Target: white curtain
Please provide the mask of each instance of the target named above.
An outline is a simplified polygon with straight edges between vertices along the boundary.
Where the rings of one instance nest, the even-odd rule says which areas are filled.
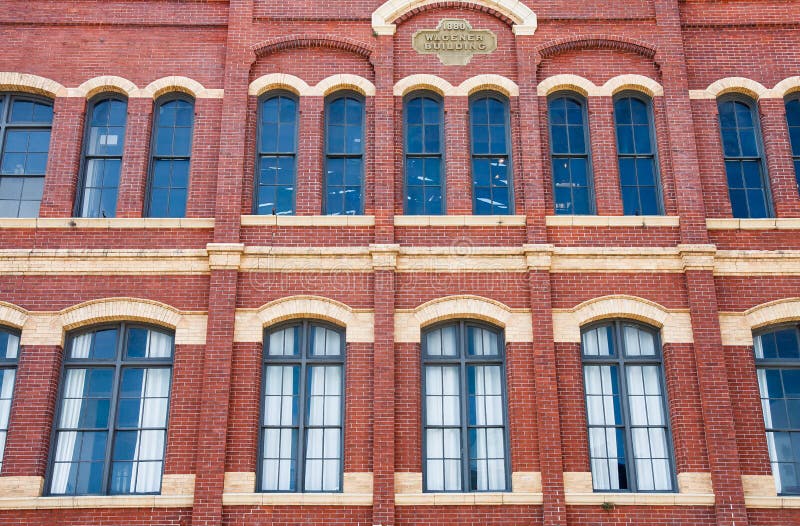
[[[590,451],[594,485],[595,489],[619,489],[619,479],[617,454],[618,448],[616,430],[613,426],[620,423],[616,421],[612,381],[612,368],[608,366],[585,366],[584,371],[588,421],[590,428],[589,433]],[[607,427],[590,427],[592,426],[609,426]]]
[[[341,352],[341,336],[339,332],[325,328],[326,327],[312,326],[313,335],[312,344],[312,355],[319,356],[338,356]]]
[[[608,356],[612,354],[609,348],[609,341],[607,335],[609,329],[607,326],[603,326],[584,332],[582,336],[583,350],[583,354],[590,356]]]
[[[164,333],[153,331],[148,331],[146,358],[169,358],[172,354],[172,336]]]
[[[270,339],[268,352],[270,356],[293,355],[295,346],[294,342],[295,338],[295,327],[291,327],[270,333]]]
[[[70,357],[76,359],[84,359],[88,358],[94,333],[87,333],[78,336],[73,339]]]
[[[0,471],[2,468],[2,462],[4,451],[10,413],[11,403],[13,392],[15,377],[15,369],[5,369],[0,371]]]
[[[435,356],[455,356],[457,352],[456,326],[451,325],[439,329],[428,332],[426,338],[426,351],[428,355]]]
[[[765,428],[769,429],[773,428],[773,418],[771,412],[771,407],[769,401],[769,394],[767,376],[765,369],[758,369],[757,374],[761,401],[765,424]],[[769,456],[772,464],[772,471],[775,481],[777,491],[781,492],[782,484],[780,470],[778,467],[778,457],[777,446],[775,442],[774,433],[768,432],[766,433]],[[755,338],[756,358],[763,358],[763,351],[760,338]]]
[[[427,488],[433,491],[461,489],[461,430],[457,427],[448,429],[426,429],[426,480]],[[460,426],[460,393],[459,370],[457,366],[425,366],[426,382],[426,426]]]
[[[475,355],[495,355],[499,354],[497,335],[491,331],[476,327],[471,327],[469,332],[472,339],[473,350]]]
[[[69,429],[78,427],[83,399],[86,374],[87,369],[69,369],[67,372],[63,396],[59,427]],[[74,431],[61,431],[57,434],[55,460],[51,486],[51,492],[55,494],[64,494],[68,486],[71,468],[75,465],[70,463],[74,458],[75,448],[79,433]],[[83,337],[79,337],[74,341],[73,350],[73,358],[76,351],[81,352],[85,351],[88,357],[88,345],[79,347],[77,342]]]
[[[666,430],[666,424],[661,395],[661,387],[659,377],[659,366],[627,366],[628,400],[629,404],[633,453],[636,464],[637,484],[639,490],[672,490],[671,471],[667,447]],[[646,349],[643,345],[642,350]]]
[[[8,359],[15,359],[18,357],[19,341],[19,336],[15,334],[11,334],[9,333],[7,338],[6,357]]]
[[[305,489],[312,491],[337,491],[339,487],[340,440],[342,383],[341,382],[341,366],[315,366],[310,368],[308,391],[309,391],[309,408],[307,417],[307,425],[318,429],[309,429],[307,439],[305,473]],[[321,426],[328,426],[320,430]]]
[[[135,454],[132,465],[131,481],[129,491],[133,493],[146,493],[157,492],[160,487],[165,435],[165,430],[142,430],[137,432]],[[171,371],[166,368],[144,369],[140,396],[141,400],[137,428],[166,428],[166,423]],[[157,339],[154,353],[165,353],[163,339]],[[148,357],[163,357],[163,355],[152,355],[150,349],[154,349],[153,340],[148,341]],[[171,338],[167,337],[166,341],[167,357],[171,349]]]

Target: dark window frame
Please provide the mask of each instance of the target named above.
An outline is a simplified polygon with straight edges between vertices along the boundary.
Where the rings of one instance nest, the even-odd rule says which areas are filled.
[[[15,372],[14,385],[10,399],[9,418],[8,426],[5,431],[8,434],[10,427],[10,422],[11,410],[13,410],[13,406],[18,384],[17,379],[17,374],[20,356],[22,351],[21,341],[18,341],[17,352],[16,358],[10,359],[6,357],[0,357],[0,373],[4,370],[14,370]],[[21,337],[21,333],[20,329],[5,325],[0,325],[0,332],[4,332],[19,338]],[[0,466],[5,466],[5,454],[7,450],[4,446],[3,454],[0,458]],[[6,436],[6,445],[7,443],[7,434]],[[0,474],[2,474],[1,469]]]
[[[791,131],[788,120],[788,111],[786,111],[786,117],[787,129],[789,133],[790,143],[790,148],[792,152],[793,167],[795,171],[795,179],[798,186],[798,191],[800,194],[800,145],[797,151],[792,148],[791,139]],[[785,110],[790,102],[796,102],[800,108],[800,91],[794,91],[786,96],[784,99]],[[800,126],[797,126],[798,130],[797,132],[800,136]]]
[[[347,389],[346,378],[347,374],[346,331],[344,327],[320,319],[308,318],[301,318],[278,323],[264,328],[262,349],[258,433],[258,449],[256,483],[256,493],[308,494],[344,493],[344,477],[346,422],[345,414]],[[309,365],[339,365],[341,369],[341,395],[340,412],[341,418],[339,487],[337,491],[317,491],[305,489],[305,452],[307,448],[306,432],[310,427],[306,424],[307,388],[307,373]],[[298,430],[295,466],[295,490],[263,490],[264,430],[273,426],[264,426],[266,382],[266,369],[268,365],[279,366],[300,366],[300,384],[298,390],[298,426],[289,426]],[[313,324],[340,333],[341,351],[339,356],[311,356],[309,340],[310,329]],[[270,356],[268,346],[270,333],[300,326],[300,340],[298,344],[299,354],[295,356]]]
[[[292,213],[287,215],[297,215],[297,196],[298,190],[297,186],[298,166],[298,150],[300,135],[300,97],[295,93],[286,89],[274,89],[267,91],[259,96],[257,100],[256,141],[255,150],[253,190],[253,201],[251,209],[254,215],[259,215],[259,196],[258,198],[261,159],[263,156],[286,157],[293,157],[295,166],[294,179],[294,189],[292,203]],[[294,150],[291,154],[284,152],[261,152],[261,141],[263,132],[261,123],[262,115],[262,106],[266,101],[280,97],[289,98],[296,103],[295,120]]]
[[[367,145],[366,140],[368,134],[367,125],[367,98],[357,91],[349,90],[338,90],[326,96],[324,100],[323,137],[324,150],[323,169],[323,192],[322,201],[323,215],[364,215],[366,194],[365,182]],[[333,158],[357,158],[361,160],[360,183],[360,207],[355,214],[332,214],[328,208],[328,175],[329,161]],[[361,104],[361,150],[359,154],[333,153],[329,152],[329,137],[330,108],[333,102],[348,98],[354,99]]]
[[[421,395],[421,448],[423,493],[497,493],[497,490],[478,490],[470,487],[469,429],[468,412],[469,394],[466,381],[467,375],[466,370],[469,365],[495,365],[500,367],[502,378],[501,386],[503,413],[502,417],[504,434],[505,476],[505,489],[500,493],[513,492],[511,466],[510,423],[508,401],[507,356],[506,349],[505,332],[502,328],[479,320],[466,318],[439,322],[423,327],[421,333],[420,371]],[[426,430],[430,428],[455,426],[427,426],[426,392],[426,366],[440,366],[442,365],[459,366],[459,381],[461,448],[461,490],[427,490],[427,449]],[[428,355],[426,335],[430,332],[452,325],[456,325],[458,356],[453,357]],[[485,355],[467,356],[467,329],[469,325],[491,331],[497,335],[499,352],[497,356]],[[477,428],[487,426],[471,426]]]
[[[409,157],[420,158],[440,158],[440,183],[442,201],[440,214],[419,214],[423,215],[447,215],[447,203],[446,194],[447,188],[446,173],[446,149],[445,118],[444,98],[436,91],[424,90],[415,90],[405,95],[403,99],[403,202],[403,213],[408,215],[408,173]],[[438,154],[423,153],[409,154],[408,145],[408,103],[418,98],[435,100],[439,107],[439,132],[440,150]]]
[[[626,477],[629,484],[629,489],[593,489],[593,493],[644,493],[667,494],[678,493],[678,484],[669,397],[667,389],[661,331],[648,324],[625,318],[612,318],[594,322],[581,326],[581,378],[583,393],[584,416],[586,420],[587,438],[588,443],[588,430],[594,427],[606,428],[610,426],[589,425],[589,413],[585,388],[585,372],[583,368],[587,365],[602,366],[606,365],[617,367],[619,389],[620,409],[622,416],[622,426],[613,426],[624,428],[625,444]],[[662,395],[662,409],[665,421],[667,454],[669,458],[671,490],[638,490],[638,480],[633,452],[632,425],[631,426],[626,369],[626,365],[655,365],[659,367],[659,383]],[[608,325],[612,325],[615,354],[611,356],[593,356],[585,354],[583,344],[583,333]],[[622,330],[627,324],[650,333],[654,337],[655,356],[626,356]]]
[[[94,497],[124,495],[161,495],[167,452],[174,377],[175,331],[157,325],[139,322],[122,321],[90,325],[71,332],[67,335],[68,343],[64,347],[54,415],[50,437],[47,467],[43,496],[68,497],[90,496]],[[108,434],[103,469],[102,491],[95,494],[55,494],[51,492],[55,463],[56,443],[63,404],[64,389],[66,385],[67,373],[70,369],[114,369],[107,429]],[[114,493],[110,491],[114,447],[118,431],[125,431],[133,428],[117,428],[117,418],[120,387],[123,369],[138,368],[165,368],[170,370],[170,382],[167,409],[165,417],[165,436],[160,483],[158,492],[138,493]],[[171,358],[149,358],[127,359],[127,335],[130,328],[139,328],[171,335],[172,340]],[[118,333],[115,359],[78,359],[69,357],[75,340],[79,336],[109,329],[117,329]],[[80,431],[100,429],[75,427]]]
[[[515,215],[514,171],[512,134],[511,129],[511,110],[509,97],[498,91],[490,90],[479,90],[469,96],[468,103],[468,134],[470,161],[469,169],[470,173],[470,191],[472,195],[472,213],[476,216],[475,176],[473,168],[475,159],[505,157],[507,163],[508,185],[508,210],[503,213],[494,213],[489,215]],[[475,154],[472,137],[473,131],[472,106],[475,101],[486,98],[491,98],[501,103],[504,108],[506,150],[506,154]]]

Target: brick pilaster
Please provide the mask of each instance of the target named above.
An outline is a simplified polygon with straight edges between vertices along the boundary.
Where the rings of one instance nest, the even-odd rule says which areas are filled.
[[[385,35],[379,37],[378,49],[372,62],[375,70],[376,95],[374,99],[373,117],[374,121],[373,174],[374,194],[374,205],[376,220],[375,243],[394,243],[394,214],[396,170],[395,155],[395,104],[393,91],[394,77],[394,54],[393,37]]]
[[[587,105],[590,134],[592,165],[594,176],[594,190],[597,215],[618,216],[623,214],[623,208],[618,166],[612,97],[587,97]]]
[[[200,98],[195,101],[195,111],[190,168],[189,191],[187,201],[187,217],[213,217],[218,163],[217,149],[220,133],[220,117],[222,106],[222,99],[214,98]]]
[[[447,137],[445,154],[447,159],[446,166],[446,181],[445,186],[447,215],[472,214],[472,173],[470,155],[469,117],[468,112],[468,97],[460,96],[452,96],[444,98],[445,112],[445,127],[447,131]]]
[[[758,102],[765,156],[774,211],[777,217],[800,217],[800,196],[798,189],[792,157],[792,152],[786,118],[784,99],[762,99]]]
[[[153,107],[153,100],[148,98],[129,98],[123,155],[118,192],[116,217],[142,217],[145,204],[145,193],[149,168],[150,145]]]
[[[72,217],[74,202],[78,177],[86,107],[86,100],[81,97],[59,97],[55,99],[50,148],[47,165],[45,183],[39,217]]]
[[[323,128],[324,98],[320,96],[305,96],[300,98],[299,107],[299,146],[303,149],[297,160],[297,180],[296,215],[319,215],[323,213],[322,207],[324,186],[323,165],[323,151],[324,145]]]

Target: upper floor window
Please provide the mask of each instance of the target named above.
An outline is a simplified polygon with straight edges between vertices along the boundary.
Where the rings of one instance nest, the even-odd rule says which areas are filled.
[[[263,401],[259,487],[261,491],[282,492],[338,492],[342,490],[343,453],[344,377],[345,339],[342,329],[320,322],[303,321],[282,325],[265,331]]]
[[[598,491],[613,491],[666,492],[673,491],[675,487],[668,413],[661,362],[661,352],[658,334],[651,329],[632,322],[618,321],[603,323],[582,331],[582,350],[592,476],[594,489]]]
[[[0,328],[0,473],[2,473],[2,465],[10,415],[15,382],[16,368],[19,352],[19,334],[6,328]]]
[[[754,343],[756,367],[770,459],[778,493],[795,495],[800,494],[800,344],[800,337],[797,326],[784,326],[771,329],[755,336]]]
[[[799,189],[800,187],[800,96],[796,93],[786,100],[786,109],[787,121],[791,144],[795,173]]]
[[[505,491],[510,490],[505,373],[505,350],[501,331],[480,323],[463,321],[436,326],[423,334],[423,450],[424,490],[431,492]]]
[[[83,173],[79,199],[77,205],[77,216],[94,218],[101,217],[114,217],[116,213],[117,198],[121,168],[125,134],[127,111],[127,100],[117,95],[104,95],[91,102],[83,146],[82,169]]]
[[[152,141],[147,216],[152,217],[169,217],[178,218],[185,217],[189,180],[194,114],[194,101],[187,96],[174,94],[163,97],[156,102]]]
[[[51,465],[48,494],[59,495],[152,494],[160,492],[165,448],[173,350],[173,336],[159,330],[132,324],[121,323],[71,335],[67,344],[51,457]]]
[[[254,213],[264,215],[286,215],[295,213],[295,197],[297,161],[298,103],[294,95],[284,92],[266,94],[259,104],[258,149],[256,195]]]
[[[592,195],[592,180],[589,150],[589,136],[585,100],[574,94],[561,93],[548,100],[555,214],[594,214],[594,201]]]
[[[335,94],[326,100],[326,137],[325,182],[325,213],[333,215],[353,215],[363,213],[364,144],[364,101],[361,96],[348,92]]]
[[[510,157],[511,148],[510,143],[508,101],[494,93],[479,93],[470,100],[473,195],[473,213],[477,215],[513,214]]]
[[[657,149],[653,121],[651,100],[636,92],[625,92],[614,100],[614,109],[619,169],[624,215],[656,215],[664,213],[661,201],[660,181],[656,155]]]
[[[727,181],[733,216],[737,218],[762,218],[771,216],[770,199],[760,135],[760,125],[755,103],[741,96],[722,97],[718,103],[718,109]]]
[[[0,151],[0,217],[37,217],[42,196],[49,148],[53,114],[53,107],[51,101],[28,95],[0,94],[0,143],[3,147]]]
[[[407,214],[439,215],[443,213],[444,164],[443,160],[444,146],[443,106],[440,97],[427,93],[413,94],[405,101],[405,171],[406,203],[405,208]]]

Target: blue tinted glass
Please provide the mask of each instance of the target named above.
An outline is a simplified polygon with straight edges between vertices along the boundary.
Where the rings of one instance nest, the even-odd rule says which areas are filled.
[[[116,328],[97,331],[93,334],[93,339],[91,353],[90,357],[93,359],[114,359],[117,353],[116,346],[118,332]]]
[[[787,122],[789,126],[796,127],[800,127],[800,99],[795,98],[786,102],[786,106]]]
[[[569,145],[570,143],[569,151],[574,154],[584,153],[586,151],[585,136],[585,129],[581,126],[568,126],[569,134]]]
[[[620,98],[615,101],[614,106],[614,114],[617,124],[632,124],[631,116],[630,101],[632,100],[629,98]]]
[[[148,337],[149,332],[147,329],[134,327],[127,330],[127,347],[126,349],[128,358],[143,358],[146,356]]]

